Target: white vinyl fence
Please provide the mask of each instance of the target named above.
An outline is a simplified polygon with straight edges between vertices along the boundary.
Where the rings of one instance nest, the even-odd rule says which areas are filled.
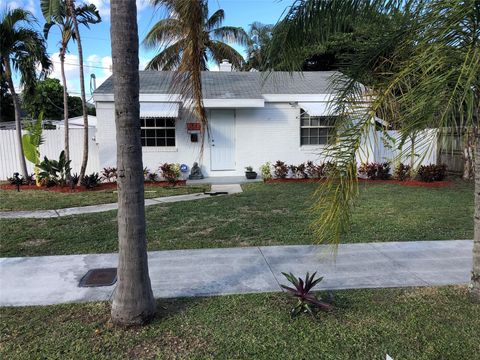
[[[417,133],[415,137],[408,138],[402,145],[399,131],[392,130],[385,133],[377,130],[377,135],[373,145],[374,161],[379,163],[388,162],[396,163],[401,162],[407,165],[411,164],[412,154],[412,143],[413,145],[413,161],[415,166],[433,164],[437,163],[438,150],[437,149],[437,129],[429,129]]]
[[[15,172],[20,172],[20,167],[18,157],[18,149],[16,139],[15,130],[0,130],[0,179],[4,180],[9,177]],[[58,159],[60,153],[64,148],[64,129],[58,129],[54,130],[43,130],[44,143],[40,147],[41,160],[45,155],[50,159]],[[72,172],[77,174],[80,170],[83,153],[83,129],[70,129],[70,153]],[[100,171],[98,145],[95,139],[95,128],[89,128],[89,157],[87,167],[87,174]],[[29,173],[33,173],[33,164],[27,161],[27,166]]]

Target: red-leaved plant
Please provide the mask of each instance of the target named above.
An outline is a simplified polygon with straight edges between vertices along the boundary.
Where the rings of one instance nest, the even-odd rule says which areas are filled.
[[[295,277],[292,273],[285,273],[281,272],[294,287],[290,287],[285,285],[280,286],[287,291],[287,293],[297,299],[296,305],[292,308],[291,313],[292,317],[299,315],[301,313],[308,313],[313,316],[315,310],[331,311],[332,305],[323,301],[319,295],[312,293],[312,289],[320,282],[324,279],[322,277],[315,279],[316,271],[311,275],[307,272],[305,279]]]

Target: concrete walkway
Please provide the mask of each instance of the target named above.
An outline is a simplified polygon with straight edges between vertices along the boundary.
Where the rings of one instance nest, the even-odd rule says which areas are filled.
[[[104,212],[118,209],[118,203],[110,203],[108,204],[99,204],[87,206],[75,207],[51,210],[18,211],[8,211],[0,212],[0,219],[34,218],[51,218],[74,215]],[[190,194],[162,197],[149,199],[145,199],[145,206],[158,205],[164,203],[168,203],[203,199],[212,197],[211,195],[200,193],[193,193],[195,194]],[[217,184],[211,186],[211,192],[226,192],[229,195],[243,192],[240,184]]]
[[[281,272],[292,272],[303,277],[306,272],[318,271],[319,276],[325,276],[318,289],[374,288],[463,284],[469,281],[472,262],[472,240],[452,240],[448,241],[428,241],[352,244],[339,245],[336,263],[332,259],[331,246],[282,246],[163,251],[149,252],[149,269],[154,295],[158,298],[190,296],[200,296],[282,291],[279,285],[286,282]],[[78,282],[90,268],[117,267],[117,254],[84,255],[7,258],[0,258],[0,306],[41,305],[102,300],[110,300],[116,287],[79,288]]]

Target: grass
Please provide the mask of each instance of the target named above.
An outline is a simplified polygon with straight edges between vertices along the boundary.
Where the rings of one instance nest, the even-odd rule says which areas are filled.
[[[26,210],[49,209],[57,209],[70,207],[92,205],[117,202],[117,193],[112,190],[93,191],[74,193],[60,193],[51,191],[29,190],[23,190],[19,192],[8,190],[0,190],[0,211]],[[152,198],[186,194],[193,193],[199,193],[209,189],[209,185],[202,185],[178,187],[160,187],[147,185],[145,191],[145,198]]]
[[[159,313],[153,323],[142,328],[120,329],[109,324],[109,303],[75,304],[43,307],[1,308],[0,359],[15,359],[45,358],[52,359],[292,359],[351,359],[360,360],[385,359],[386,352],[395,359],[435,360],[440,359],[459,360],[476,358],[480,352],[478,337],[480,330],[480,306],[468,302],[466,287],[445,287],[439,288],[349,290],[336,292],[335,311],[327,314],[321,312],[314,318],[304,315],[292,320],[288,314],[293,301],[284,294],[262,294],[183,299],[159,300],[158,305]]]
[[[300,244],[311,244],[316,242],[309,228],[312,218],[308,210],[312,202],[312,195],[316,188],[315,184],[302,183],[288,184],[268,184],[256,183],[245,186],[245,192],[241,194],[193,201],[151,206],[146,209],[148,246],[150,250]],[[361,194],[354,212],[350,230],[342,239],[346,243],[423,240],[468,239],[473,237],[473,183],[460,183],[448,188],[431,188],[409,187],[392,184],[361,184]],[[23,256],[113,252],[117,251],[116,211],[102,213],[50,219],[32,219],[0,220],[0,256]]]

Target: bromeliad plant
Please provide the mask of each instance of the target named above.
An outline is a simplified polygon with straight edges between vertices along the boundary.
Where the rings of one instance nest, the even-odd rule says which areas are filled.
[[[323,280],[323,276],[316,279],[315,280],[316,272],[311,275],[307,272],[305,279],[295,277],[292,273],[285,273],[281,272],[294,287],[283,285],[280,286],[285,289],[287,293],[297,299],[297,304],[291,309],[291,316],[294,317],[302,313],[308,313],[313,316],[316,310],[330,311],[332,309],[332,305],[326,302],[322,301],[321,297],[313,293],[312,290],[315,286]]]

